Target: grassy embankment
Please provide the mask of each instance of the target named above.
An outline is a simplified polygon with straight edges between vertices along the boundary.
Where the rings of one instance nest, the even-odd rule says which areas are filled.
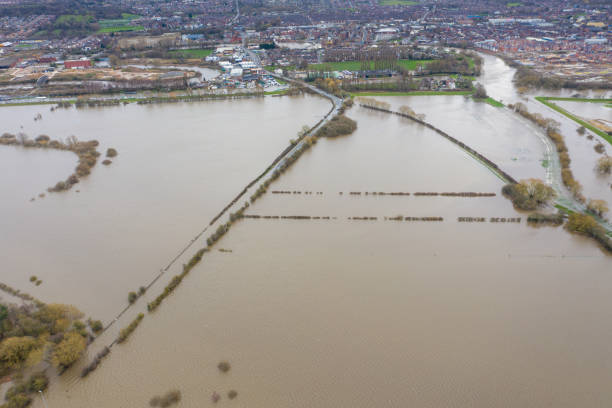
[[[490,97],[488,97],[483,101],[485,102],[492,106],[497,107],[503,108],[505,105],[502,103]]]
[[[264,95],[283,95],[287,93],[288,91],[288,89],[279,89],[281,90],[270,91],[266,91],[265,90]]]
[[[608,103],[612,102],[612,99],[600,99],[578,98],[566,98],[548,97],[538,96],[540,97],[535,97],[535,99],[552,109],[558,112],[595,133],[603,138],[612,144],[612,136],[574,115],[551,101],[567,101],[578,102],[601,103]]]

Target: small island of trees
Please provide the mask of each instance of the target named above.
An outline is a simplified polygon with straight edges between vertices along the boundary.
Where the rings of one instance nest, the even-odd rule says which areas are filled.
[[[545,184],[542,180],[536,179],[528,179],[515,183],[510,183],[505,185],[502,190],[502,193],[511,200],[516,208],[522,210],[535,210],[548,204],[556,195],[552,187]]]
[[[20,305],[0,302],[0,377],[9,376],[17,379],[5,395],[6,404],[1,407],[27,407],[31,401],[31,394],[43,390],[47,387],[48,381],[45,371],[50,363],[60,374],[81,358],[89,341],[93,337],[82,320],[83,314],[75,306],[60,304],[46,304],[32,299]],[[34,373],[26,381],[21,379],[25,371]]]
[[[74,172],[66,180],[57,182],[54,186],[48,188],[48,192],[59,192],[71,189],[73,185],[77,184],[81,178],[90,174],[92,169],[95,165],[100,154],[96,149],[99,144],[98,140],[84,141],[80,141],[74,136],[68,137],[66,141],[52,140],[48,135],[40,135],[33,140],[27,135],[23,133],[16,135],[8,133],[4,133],[0,138],[0,145],[7,145],[20,146],[26,148],[35,148],[60,150],[74,152],[78,157],[78,164]],[[117,155],[116,149],[110,149],[107,153],[108,157],[113,157]],[[108,155],[111,151],[115,152],[113,156]]]

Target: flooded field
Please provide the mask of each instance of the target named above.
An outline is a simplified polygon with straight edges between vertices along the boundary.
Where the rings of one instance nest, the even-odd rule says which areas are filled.
[[[43,133],[57,139],[75,135],[82,140],[100,140],[99,152],[104,153],[108,147],[116,148],[119,154],[108,168],[98,163],[90,175],[68,192],[50,194],[33,202],[28,201],[69,175],[76,165],[76,156],[68,152],[30,150],[0,145],[0,188],[4,192],[1,199],[0,240],[4,264],[1,281],[50,302],[73,303],[93,317],[108,321],[127,303],[127,293],[148,282],[257,174],[261,172],[288,144],[302,124],[314,124],[330,109],[330,103],[324,99],[309,96],[155,105],[130,105],[119,107],[49,111],[49,106],[12,107],[0,109],[2,132],[24,132],[33,137]],[[44,281],[40,287],[33,286],[28,279],[32,274]],[[37,113],[42,113],[43,120],[32,120]]]
[[[554,101],[554,103],[579,117],[589,120],[598,119],[612,122],[612,109],[609,105],[611,104],[601,103],[573,102],[574,101]]]
[[[276,190],[314,191],[322,194],[267,194],[247,211],[251,214],[290,215],[329,215],[331,220],[242,220],[216,246],[233,252],[212,251],[153,315],[87,379],[78,381],[68,372],[48,394],[50,405],[70,408],[105,402],[99,406],[118,407],[145,406],[151,396],[176,387],[183,392],[183,407],[213,406],[210,396],[216,391],[224,396],[230,388],[239,391],[235,406],[303,407],[454,406],[597,407],[612,399],[609,389],[612,329],[605,324],[612,297],[612,277],[608,272],[611,260],[589,241],[554,228],[531,228],[504,197],[444,197],[351,195],[349,191],[469,191],[498,193],[503,183],[485,167],[430,130],[390,115],[354,108],[348,113],[360,126],[352,136],[320,141],[271,187]],[[384,216],[442,216],[443,222],[385,221]],[[488,217],[521,217],[521,223],[491,223]],[[215,367],[222,358],[231,361],[231,371],[221,375]],[[460,223],[458,217],[487,217],[485,223]],[[374,216],[374,221],[347,220],[346,216]]]
[[[149,313],[127,342],[114,348],[97,370],[84,379],[77,379],[82,363],[55,380],[46,395],[49,407],[76,408],[87,406],[115,408],[146,407],[150,398],[174,388],[182,391],[181,408],[211,407],[213,391],[223,396],[217,406],[256,407],[534,407],[604,407],[612,403],[612,327],[607,323],[612,307],[611,259],[589,240],[553,227],[533,228],[500,192],[504,182],[477,160],[431,130],[407,119],[354,106],[347,114],[359,124],[353,135],[317,141],[245,214],[280,217],[276,219],[247,218],[237,222],[154,313]],[[70,134],[101,141],[100,151],[114,146],[120,154],[109,167],[99,166],[68,194],[53,194],[31,203],[27,200],[71,171],[77,160],[69,153],[0,148],[0,171],[16,176],[0,178],[0,189],[13,192],[0,205],[3,212],[1,243],[6,260],[2,279],[45,300],[72,303],[98,318],[111,319],[126,303],[127,293],[150,278],[283,149],[303,124],[315,124],[329,109],[329,102],[314,97],[274,98],[47,112],[43,106],[0,110],[8,124],[6,131],[64,137]],[[455,96],[378,98],[396,107],[409,105],[433,124],[486,156],[515,178],[546,178],[543,146],[535,128],[509,111]],[[89,357],[114,340],[117,333],[161,291],[169,278],[164,276],[112,329],[102,334],[89,349]],[[203,236],[166,273],[176,275],[185,261],[206,243]],[[26,281],[34,269],[44,283],[38,288]],[[229,373],[220,373],[216,366],[222,359],[232,363]],[[464,197],[440,194],[472,192],[482,196]],[[230,403],[226,393],[234,388],[239,396]],[[32,119],[40,110],[43,121]],[[34,408],[45,408],[36,398]],[[504,78],[507,72],[491,72]]]
[[[494,162],[504,170],[517,179],[532,177],[544,178],[544,169],[541,162],[544,157],[544,147],[534,132],[534,127],[530,124],[520,120],[516,120],[516,115],[506,109],[497,108],[485,103],[476,102],[469,98],[462,96],[404,96],[402,97],[377,97],[376,99],[390,103],[392,109],[397,111],[401,105],[407,105],[411,107],[418,113],[426,114],[425,120],[440,129],[465,143]]]
[[[612,203],[611,178],[598,175],[595,171],[595,166],[597,159],[602,156],[593,149],[600,142],[605,145],[608,153],[612,152],[612,147],[606,140],[590,132],[583,137],[575,131],[581,126],[560,113],[553,110],[533,98],[537,96],[571,97],[578,96],[584,98],[612,98],[612,91],[570,90],[550,90],[542,89],[532,90],[524,94],[519,94],[513,85],[512,80],[515,70],[507,66],[501,59],[488,55],[483,54],[484,64],[484,72],[479,81],[484,84],[489,95],[496,99],[501,100],[506,104],[520,102],[524,103],[530,112],[537,112],[548,118],[552,118],[560,123],[560,130],[565,140],[571,160],[570,166],[576,179],[583,185],[583,193],[587,198],[602,199]],[[574,102],[562,102],[554,101],[562,107],[566,106],[570,109],[577,109],[575,113],[579,115],[583,112],[586,116],[606,114],[605,107],[599,104]],[[609,119],[609,113],[601,119]],[[590,133],[594,137],[590,139],[586,138]],[[480,118],[486,121],[486,117]],[[563,105],[567,103],[571,105]]]

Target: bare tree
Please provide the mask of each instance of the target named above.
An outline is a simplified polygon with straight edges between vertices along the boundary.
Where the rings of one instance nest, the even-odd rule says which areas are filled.
[[[590,199],[587,205],[587,209],[600,217],[603,217],[609,210],[608,206],[606,201],[597,199]]]
[[[608,156],[607,156],[600,158],[597,162],[596,169],[599,173],[603,175],[612,173],[612,157]]]

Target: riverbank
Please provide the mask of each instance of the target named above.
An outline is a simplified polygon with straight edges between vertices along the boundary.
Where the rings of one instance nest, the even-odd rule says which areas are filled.
[[[209,94],[166,96],[144,96],[128,97],[124,95],[116,98],[99,98],[77,99],[73,98],[67,99],[40,100],[28,102],[6,103],[1,103],[0,108],[5,107],[26,106],[64,104],[79,105],[85,106],[89,104],[110,105],[116,105],[134,103],[158,103],[187,102],[200,101],[212,99],[223,99],[246,98],[261,97],[269,95],[283,95],[287,93],[287,89],[278,91],[264,92],[248,92],[221,94]]]

